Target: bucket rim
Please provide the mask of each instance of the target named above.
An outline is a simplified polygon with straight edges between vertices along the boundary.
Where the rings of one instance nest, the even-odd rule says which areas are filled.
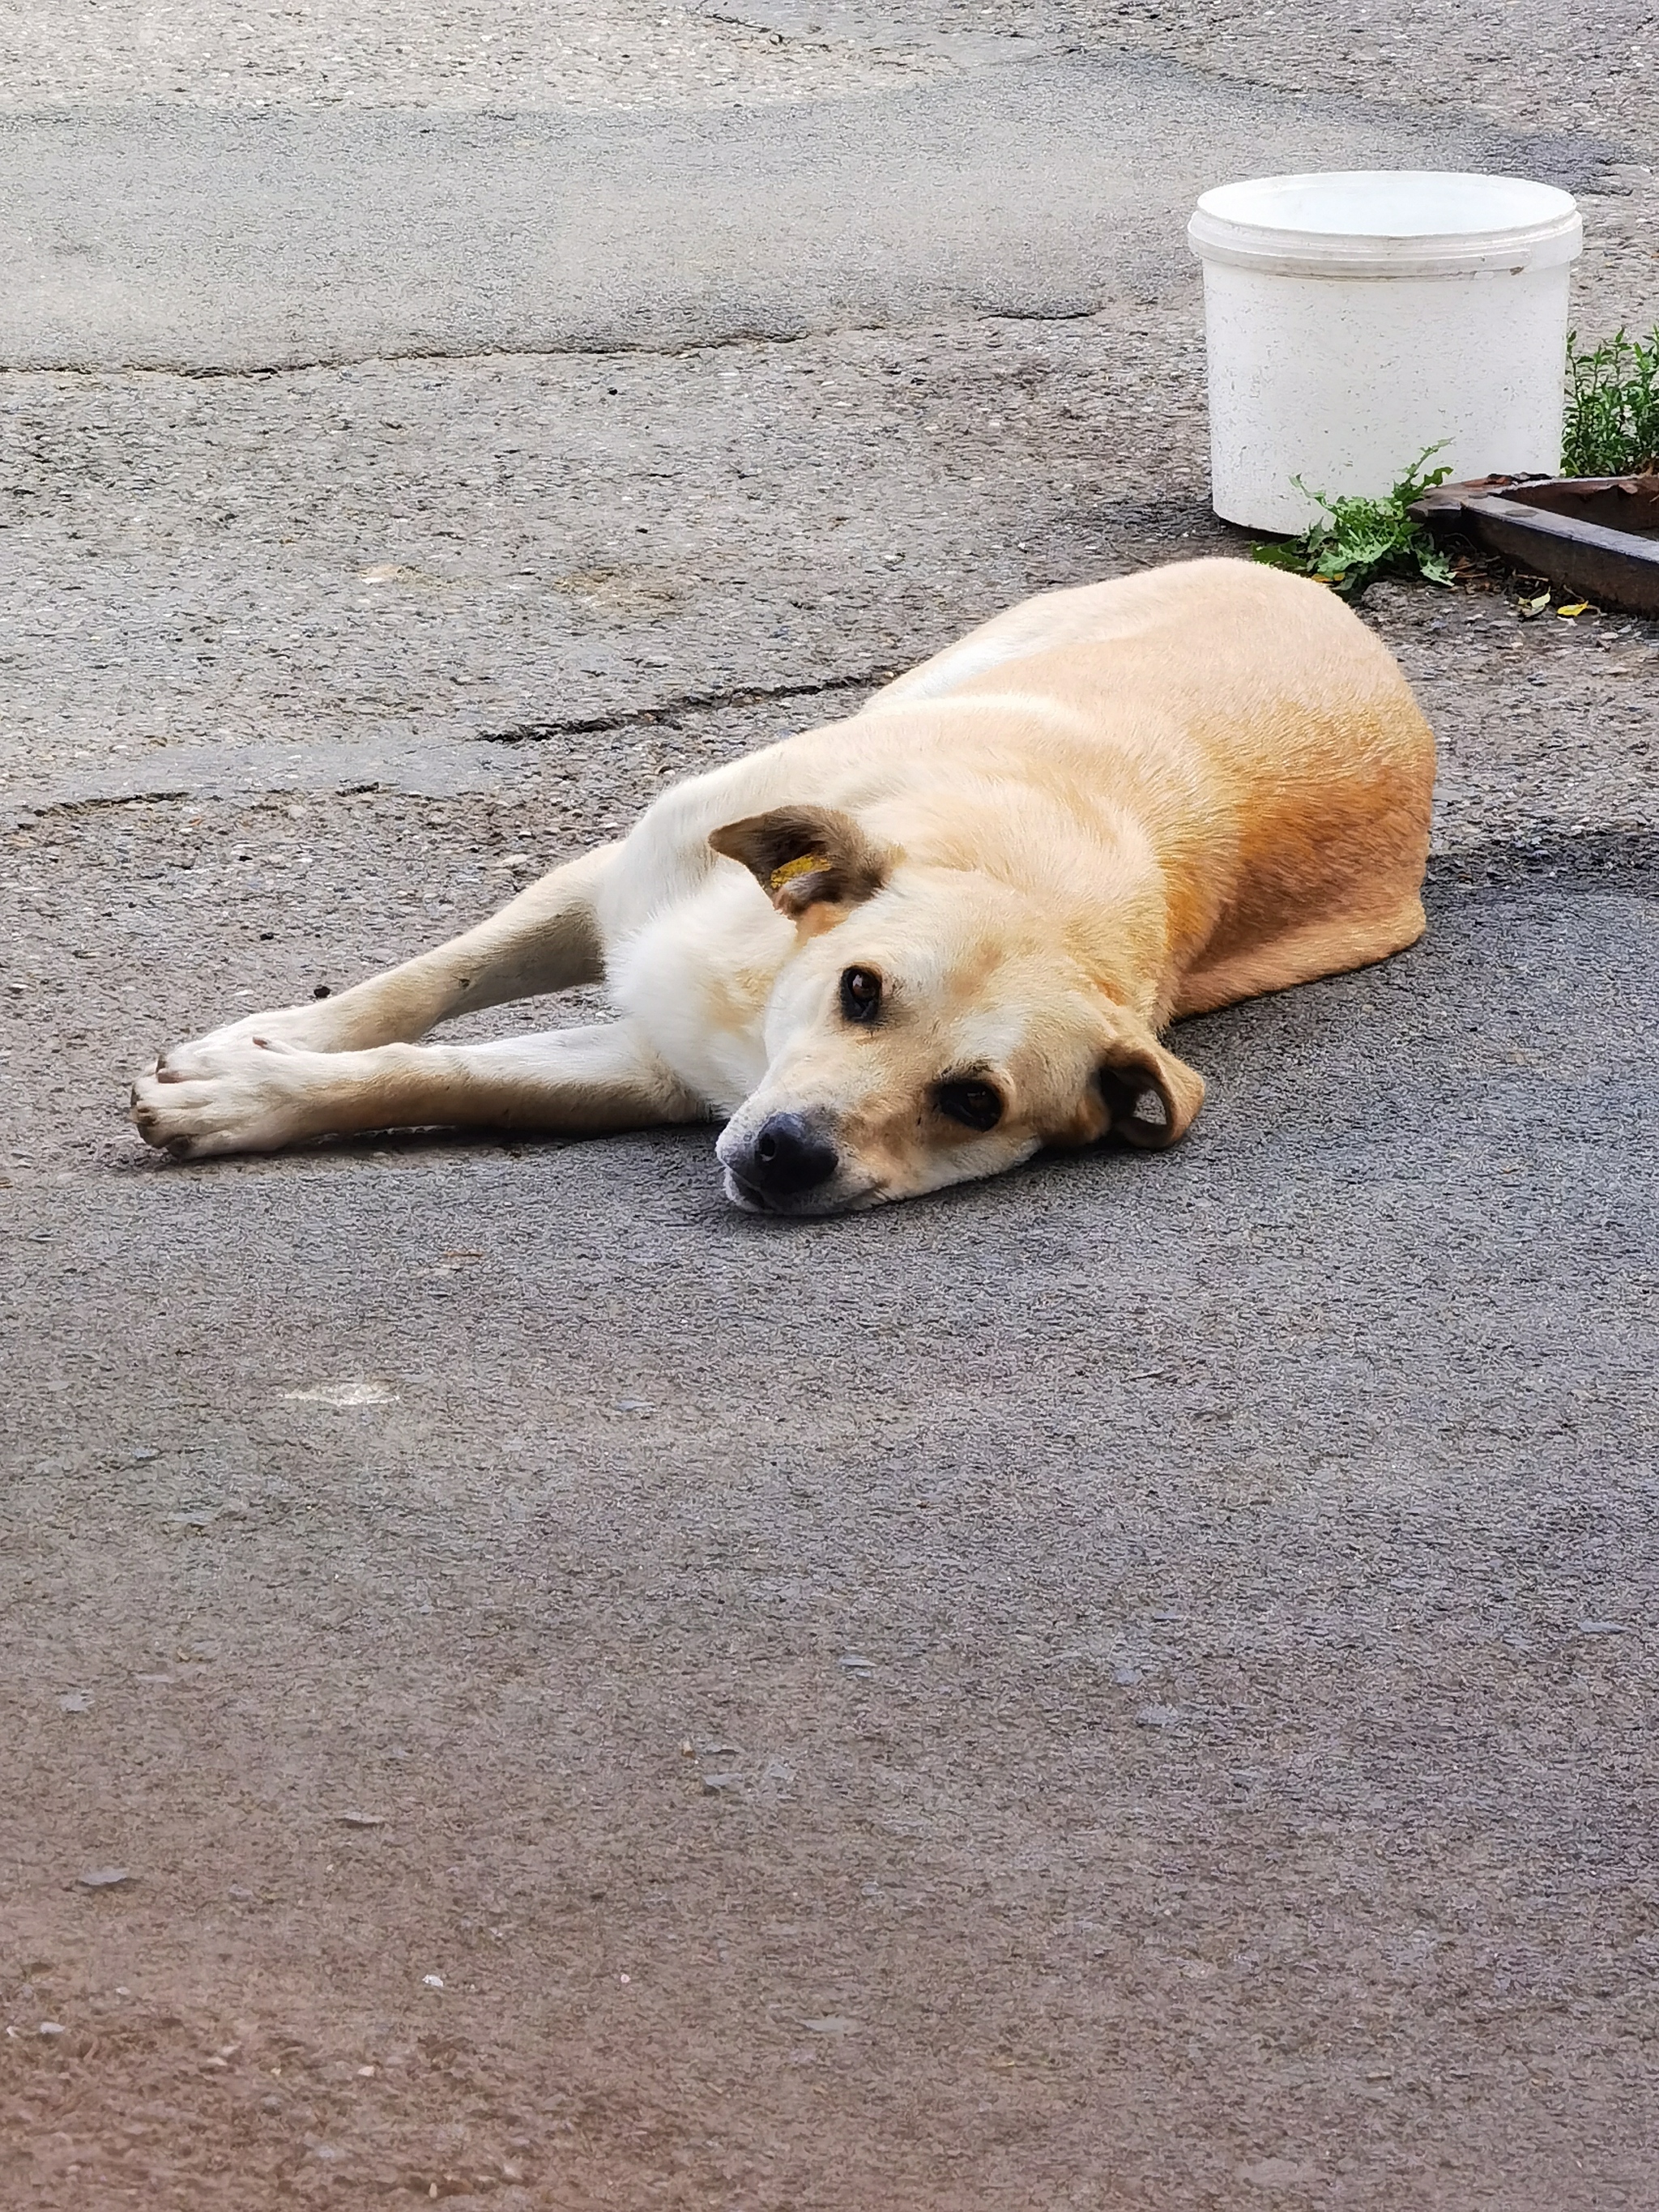
[[[1582,252],[1583,222],[1571,194],[1534,179],[1478,172],[1371,170],[1301,173],[1243,179],[1212,187],[1200,196],[1187,228],[1190,249],[1199,259],[1274,273],[1367,279],[1522,273],[1569,263]],[[1419,191],[1443,184],[1466,202],[1489,187],[1495,204],[1518,200],[1526,211],[1522,221],[1453,228],[1397,222],[1390,228],[1315,228],[1303,222],[1273,221],[1274,205],[1326,191],[1361,202],[1369,190],[1380,200],[1407,185]]]

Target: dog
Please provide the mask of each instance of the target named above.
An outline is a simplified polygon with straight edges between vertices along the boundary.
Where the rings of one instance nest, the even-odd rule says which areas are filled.
[[[465,935],[332,998],[246,1018],[164,1054],[134,1086],[131,1117],[147,1142],[183,1158],[271,1151],[327,1135],[437,1125],[587,1134],[719,1117],[726,1194],[741,1208],[785,1215],[837,1214],[1004,1171],[1048,1146],[1174,1145],[1200,1111],[1205,1081],[1162,1041],[1171,1021],[1383,959],[1419,939],[1435,761],[1433,738],[1392,655],[1324,586],[1235,559],[1205,559],[1031,598],[884,687],[853,716],[798,735],[665,791],[625,836],[560,866]],[[619,1018],[495,1042],[422,1045],[434,1024],[469,1011],[604,980]]]

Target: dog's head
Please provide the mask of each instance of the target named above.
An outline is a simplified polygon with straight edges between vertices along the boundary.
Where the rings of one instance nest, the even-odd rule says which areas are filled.
[[[1145,1018],[1111,998],[1051,907],[975,869],[910,860],[870,836],[852,816],[824,807],[780,808],[716,830],[710,845],[748,866],[779,910],[796,923],[797,943],[775,982],[766,1014],[767,1077],[727,1124],[717,1146],[731,1199],[752,1210],[804,1215],[854,1210],[1002,1171],[1047,1146],[1078,1146],[1114,1133],[1140,1146],[1166,1146],[1184,1133],[1203,1099],[1203,1079],[1163,1048]]]

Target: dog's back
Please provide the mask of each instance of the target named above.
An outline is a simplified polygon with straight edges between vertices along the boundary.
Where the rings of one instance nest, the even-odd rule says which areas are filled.
[[[1195,745],[1207,765],[1247,787],[1354,773],[1364,778],[1376,764],[1432,778],[1433,741],[1393,657],[1356,614],[1327,587],[1255,563],[1210,558],[1030,599],[886,686],[863,709],[866,715],[936,702],[1015,698],[1064,710],[1073,728],[1086,723],[1093,743],[1128,759]]]
[[[907,746],[958,747],[965,765],[989,742],[1018,775],[1103,800],[1130,815],[1147,836],[1168,884],[1176,946],[1212,969],[1284,931],[1288,915],[1307,927],[1334,915],[1361,925],[1399,915],[1413,933],[1422,926],[1417,897],[1427,853],[1435,742],[1392,655],[1353,611],[1328,588],[1257,564],[1213,558],[1036,598],[1000,617],[875,695],[864,715],[891,717],[891,737]]]

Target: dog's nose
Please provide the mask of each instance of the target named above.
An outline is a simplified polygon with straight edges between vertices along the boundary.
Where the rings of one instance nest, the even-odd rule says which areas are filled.
[[[840,1162],[834,1145],[801,1115],[785,1113],[770,1116],[756,1134],[739,1171],[742,1180],[766,1197],[787,1197],[822,1185],[836,1174]]]

